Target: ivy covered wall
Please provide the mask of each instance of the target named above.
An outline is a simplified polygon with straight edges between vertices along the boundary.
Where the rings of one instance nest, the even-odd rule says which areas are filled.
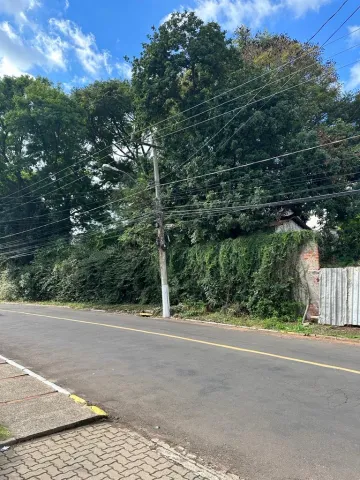
[[[204,302],[210,311],[232,305],[240,312],[262,317],[294,315],[300,314],[302,307],[294,301],[296,288],[299,281],[298,265],[300,252],[305,244],[315,238],[312,232],[301,231],[297,232],[250,235],[220,242],[197,244],[192,246],[180,245],[171,246],[168,253],[169,277],[172,306],[179,303]],[[32,263],[26,266],[10,265],[2,273],[0,280],[0,296],[6,300],[22,299],[33,300],[87,301],[109,303],[147,303],[158,304],[161,300],[156,246],[150,244],[142,247],[122,242],[116,245],[99,247],[92,244],[84,244],[69,246],[59,246],[55,249],[44,249],[39,252]]]

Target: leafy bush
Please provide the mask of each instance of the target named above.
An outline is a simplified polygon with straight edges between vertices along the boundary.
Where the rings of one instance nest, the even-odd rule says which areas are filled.
[[[179,311],[185,309],[191,314],[200,310],[207,312],[221,308],[261,317],[275,317],[287,320],[296,318],[300,312],[298,303],[294,302],[294,290],[298,281],[296,270],[300,248],[313,237],[311,233],[303,231],[279,234],[264,234],[240,237],[223,241],[190,246],[177,244],[170,249],[168,258],[171,300],[173,305],[179,304]],[[12,269],[10,274],[3,271],[0,293],[6,299],[20,298],[31,300],[52,300],[84,302],[157,304],[161,301],[156,245],[140,243],[136,246],[127,240],[112,245],[99,247],[90,242],[70,246],[59,245],[54,249],[42,249],[30,265],[20,268]]]
[[[173,304],[179,301],[189,304],[204,301],[208,310],[222,308],[234,308],[241,314],[249,313],[255,316],[264,317],[297,318],[302,310],[301,306],[293,301],[295,288],[298,281],[297,266],[300,251],[303,245],[314,237],[311,232],[302,231],[277,234],[260,234],[240,237],[219,242],[195,245],[188,248],[175,247],[171,252],[169,259],[169,268],[170,288]]]
[[[15,300],[19,298],[19,294],[16,282],[11,278],[10,271],[7,269],[0,272],[0,300],[6,300],[11,301]]]

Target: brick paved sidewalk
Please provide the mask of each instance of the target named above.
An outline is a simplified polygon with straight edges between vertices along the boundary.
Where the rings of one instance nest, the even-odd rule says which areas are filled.
[[[193,456],[181,454],[158,441],[150,441],[139,435],[126,429],[105,422],[72,430],[12,446],[8,451],[0,454],[0,480],[34,480],[93,479],[100,480],[104,479],[151,480],[156,479],[220,480],[237,479],[238,477],[217,472],[199,464]]]

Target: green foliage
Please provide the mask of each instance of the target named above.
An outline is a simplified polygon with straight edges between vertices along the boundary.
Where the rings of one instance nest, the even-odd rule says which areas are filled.
[[[296,269],[301,247],[312,238],[312,234],[305,231],[291,233],[254,235],[216,243],[176,246],[169,253],[169,268],[170,288],[173,304],[186,304],[189,313],[237,306],[237,311],[261,317],[276,316],[285,319],[294,319],[300,314],[299,305],[293,301],[297,280]],[[134,303],[160,303],[160,284],[156,247],[146,244],[141,247],[121,240],[117,245],[97,247],[90,243],[70,246],[59,245],[57,249],[41,249],[30,266],[4,271],[0,290],[2,299],[13,300],[15,296],[28,300],[57,300],[69,302]]]
[[[68,247],[64,246],[56,252],[52,249],[44,249],[39,251],[31,265],[15,273],[18,283],[19,297],[30,300],[40,300],[89,301],[109,303],[147,303],[160,300],[154,285],[158,284],[158,273],[155,250],[144,247],[139,251],[129,246],[125,248],[121,245],[105,246],[102,250],[85,243]]]
[[[322,232],[321,239],[322,264],[326,266],[333,267],[360,266],[360,215],[357,215],[342,222],[341,222],[336,231],[327,229]]]
[[[58,237],[69,237],[74,226],[83,227],[91,221],[102,219],[105,211],[101,206],[107,195],[93,180],[93,175],[86,159],[89,153],[86,143],[86,128],[83,109],[75,100],[43,78],[32,79],[28,77],[12,78],[6,77],[0,80],[0,212],[1,216],[0,231],[0,244],[4,244],[3,252],[9,254],[22,254],[25,246],[38,247]],[[93,209],[91,215],[87,214],[87,209]]]
[[[0,271],[0,300],[14,301],[20,297],[17,282],[16,282],[8,269]]]
[[[8,439],[9,437],[10,439],[10,434],[9,430],[5,427],[1,425],[0,426],[0,441],[3,441]]]
[[[169,264],[171,290],[173,301],[194,302],[201,300],[211,309],[237,304],[240,311],[247,311],[256,316],[266,317],[275,315],[283,317],[287,315],[295,316],[299,315],[299,305],[294,302],[294,289],[298,281],[297,272],[297,264],[301,247],[313,237],[311,233],[303,231],[280,234],[262,234],[240,237],[233,240],[229,239],[222,242],[195,245],[189,248],[171,250]]]
[[[319,46],[299,42],[285,35],[260,32],[254,35],[244,26],[231,37],[215,22],[205,23],[191,11],[173,15],[152,32],[138,57],[132,60],[133,74],[131,82],[114,79],[95,82],[68,94],[45,78],[0,78],[0,255],[7,267],[0,279],[0,298],[102,302],[159,302],[160,296],[157,261],[151,149],[156,141],[158,147],[166,236],[169,240],[169,263],[172,303],[190,304],[190,310],[222,308],[264,317],[295,318],[299,307],[293,301],[297,275],[295,266],[298,252],[308,236],[306,232],[279,235],[255,234],[267,231],[272,222],[290,211],[306,221],[315,212],[326,229],[338,227],[338,237],[323,237],[324,258],[346,264],[359,261],[359,203],[351,197],[297,203],[256,208],[261,204],[338,192],[357,187],[360,181],[359,163],[360,143],[354,140],[318,148],[318,144],[324,144],[356,134],[360,124],[360,93],[343,93],[334,64],[324,61]],[[279,154],[307,149],[304,153],[279,158]],[[116,166],[115,170],[103,169],[104,162]],[[155,123],[155,138],[151,135]]]
[[[191,239],[195,242],[224,239],[250,233],[267,226],[274,219],[283,213],[283,206],[249,211],[225,210],[229,207],[256,204],[341,191],[360,174],[349,175],[357,169],[359,157],[354,147],[356,141],[324,148],[311,149],[316,145],[356,134],[358,117],[355,112],[358,101],[355,95],[342,95],[334,64],[323,61],[321,49],[316,45],[300,43],[283,34],[273,35],[263,31],[253,36],[248,28],[240,28],[230,40],[214,21],[206,24],[192,13],[175,13],[150,35],[139,57],[134,60],[132,85],[137,113],[149,123],[158,123],[158,137],[161,144],[161,168],[168,182],[175,181],[164,189],[165,204],[169,211],[167,217],[182,239]],[[334,223],[351,204],[351,199],[289,204],[289,209],[306,220],[314,210],[326,222]],[[309,147],[309,151],[286,158],[276,158],[280,153],[300,150]],[[216,176],[206,176],[209,171],[231,169]],[[178,184],[179,172],[190,180]],[[260,162],[249,168],[238,168],[252,162]],[[221,209],[215,219],[212,209]],[[187,128],[198,122],[197,128]],[[191,215],[190,210],[197,210],[196,215]],[[262,163],[267,157],[273,160]],[[279,72],[278,67],[285,63]],[[200,102],[201,106],[192,108]]]

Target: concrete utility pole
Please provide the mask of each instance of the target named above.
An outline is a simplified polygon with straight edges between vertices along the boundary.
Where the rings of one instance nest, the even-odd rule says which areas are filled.
[[[163,318],[167,318],[170,317],[170,309],[169,290],[167,274],[166,251],[166,247],[164,227],[164,217],[162,208],[161,197],[160,177],[159,172],[157,149],[155,139],[154,137],[153,158],[154,175],[155,185],[155,195],[157,218],[158,232],[157,243],[159,250],[159,257],[161,280],[163,314]]]

